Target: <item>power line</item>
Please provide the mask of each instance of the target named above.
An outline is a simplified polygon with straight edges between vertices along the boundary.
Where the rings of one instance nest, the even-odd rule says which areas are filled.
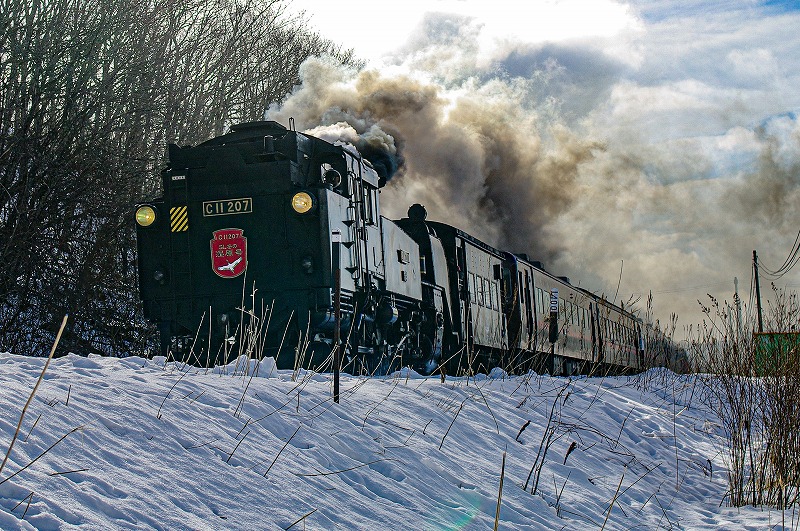
[[[791,270],[800,260],[800,230],[788,255],[784,262],[778,269],[774,271],[766,267],[762,264],[758,266],[760,271],[764,273],[766,277],[771,277],[771,280],[775,280],[779,279]]]

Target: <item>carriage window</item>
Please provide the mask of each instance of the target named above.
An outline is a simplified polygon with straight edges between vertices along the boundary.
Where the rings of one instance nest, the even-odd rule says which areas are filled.
[[[503,268],[502,272],[503,276],[503,294],[507,301],[512,297],[511,289],[511,277],[509,269]]]
[[[532,306],[531,287],[530,277],[528,271],[525,271],[525,302],[526,306],[529,310],[532,310]]]
[[[475,276],[473,273],[469,273],[469,286],[470,298],[470,302],[475,303],[476,301],[476,287]]]
[[[374,202],[375,190],[369,187],[365,187],[364,202],[365,200],[365,210],[364,214],[365,222],[370,225],[375,224],[375,220],[374,211],[375,213]]]

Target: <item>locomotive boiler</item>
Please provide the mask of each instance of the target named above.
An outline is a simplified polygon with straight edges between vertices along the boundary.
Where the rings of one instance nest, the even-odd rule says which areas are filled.
[[[330,370],[335,338],[339,339],[346,370],[355,373],[383,373],[407,365],[421,373],[489,370],[496,365],[517,372],[533,368],[563,375],[602,368],[619,372],[643,368],[642,321],[621,308],[548,272],[524,255],[499,250],[448,224],[429,221],[423,205],[412,205],[406,218],[393,221],[381,215],[380,190],[387,178],[383,164],[373,164],[351,145],[329,142],[270,121],[232,125],[230,132],[192,147],[168,146],[168,164],[162,172],[163,196],[136,207],[139,286],[145,317],[158,325],[162,354],[206,366],[225,363],[241,354],[275,357],[279,367]],[[333,306],[338,292],[342,300],[338,309]]]

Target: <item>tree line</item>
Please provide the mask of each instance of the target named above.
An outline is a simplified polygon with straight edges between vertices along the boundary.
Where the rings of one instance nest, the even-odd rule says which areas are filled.
[[[166,3],[137,0],[0,0],[0,350],[33,355],[46,351],[65,312],[71,314],[70,325],[61,342],[63,351],[116,355],[143,350],[150,340],[151,328],[141,320],[136,287],[133,203],[158,194],[166,143],[193,144],[223,133],[231,123],[261,119],[266,107],[286,95],[298,81],[299,65],[310,55],[327,54],[344,63],[354,63],[353,54],[316,34],[303,14],[289,15],[286,0],[176,0]]]

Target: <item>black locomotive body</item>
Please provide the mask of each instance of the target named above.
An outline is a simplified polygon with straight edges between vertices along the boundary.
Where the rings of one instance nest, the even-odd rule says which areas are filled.
[[[394,222],[380,215],[380,189],[386,178],[352,147],[337,145],[268,121],[233,125],[231,132],[193,147],[168,146],[169,162],[163,173],[163,197],[137,206],[138,269],[145,317],[159,325],[162,353],[202,365],[221,364],[240,354],[275,356],[279,367],[329,369],[336,324],[350,372],[385,370],[407,365],[427,374],[442,366],[443,371],[484,370],[497,366],[517,371],[543,367],[554,373],[575,373],[602,366],[620,371],[641,369],[641,323],[633,315],[548,273],[525,257],[498,250],[449,225],[428,221],[423,206],[411,206],[408,217]],[[333,307],[336,286],[341,290],[339,320]]]

